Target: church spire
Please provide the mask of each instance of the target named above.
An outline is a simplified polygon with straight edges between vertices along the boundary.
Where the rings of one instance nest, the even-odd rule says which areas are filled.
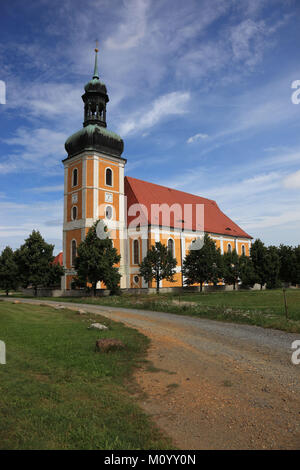
[[[103,127],[107,127],[106,120],[106,105],[109,100],[106,87],[104,83],[99,79],[98,64],[98,41],[96,41],[95,56],[94,73],[93,77],[85,86],[85,92],[82,98],[84,102],[84,126],[91,124],[96,124]]]
[[[99,79],[98,64],[98,50],[99,52],[98,45],[98,40],[96,41],[95,56],[95,60],[94,73],[93,77],[94,79],[97,78]]]

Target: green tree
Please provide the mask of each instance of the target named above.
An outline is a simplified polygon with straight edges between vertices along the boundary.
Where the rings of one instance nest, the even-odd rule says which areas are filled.
[[[18,268],[13,250],[8,246],[1,252],[0,258],[0,289],[3,289],[6,293],[7,297],[10,290],[17,290],[19,283],[19,277]]]
[[[260,285],[261,289],[266,282],[267,281],[266,264],[267,249],[261,240],[257,239],[251,246],[250,255],[252,260],[257,281]]]
[[[279,286],[280,258],[278,251],[278,248],[274,246],[266,247],[261,240],[257,239],[252,245],[250,253],[254,268],[257,281],[260,285],[262,290],[263,285],[267,284],[267,288],[273,288]]]
[[[161,280],[165,279],[169,281],[174,282],[173,276],[175,275],[175,270],[177,263],[176,259],[172,255],[168,248],[160,242],[156,242],[147,252],[147,254],[140,265],[140,275],[144,278],[146,282],[150,282],[154,279],[156,282],[156,290],[159,294],[159,284]]]
[[[77,251],[77,256],[75,260],[74,266],[77,272],[77,282],[82,283],[91,283],[94,294],[95,296],[97,283],[100,281],[104,282],[107,288],[113,293],[117,292],[121,276],[119,273],[119,269],[115,265],[119,263],[121,257],[113,246],[112,241],[109,237],[103,239],[98,237],[97,232],[97,224],[103,221],[97,221],[90,229],[84,241],[79,244]]]
[[[50,288],[59,286],[60,287],[61,282],[61,278],[64,273],[64,268],[59,264],[55,264],[51,263],[50,266],[47,277],[45,278],[44,287],[48,287]]]
[[[223,273],[224,282],[230,285],[233,285],[234,290],[236,289],[236,285],[240,279],[240,266],[239,257],[235,249],[231,252],[228,252],[224,253],[223,258],[223,264],[224,268]]]
[[[251,258],[245,255],[241,255],[239,258],[239,274],[241,282],[243,287],[253,287],[257,280],[252,260]]]
[[[53,253],[54,245],[46,243],[39,231],[33,230],[30,236],[26,239],[24,244],[15,252],[16,261],[18,266],[20,283],[26,288],[31,285],[34,289],[36,296],[38,287],[50,287],[59,283],[64,270],[60,265],[54,265],[53,262],[54,258]]]
[[[291,281],[293,285],[300,284],[300,245],[298,245],[298,246],[294,248],[295,263],[295,267],[293,271],[293,276],[291,280]]]
[[[285,245],[281,244],[278,249],[278,254],[280,258],[280,268],[279,277],[282,282],[287,283],[294,283],[294,281],[297,277],[298,266],[297,259],[297,249],[290,246]]]
[[[200,284],[200,290],[202,293],[204,282],[211,282],[216,283],[219,278],[223,277],[222,260],[220,250],[216,248],[215,242],[210,238],[208,234],[205,234],[203,240],[203,244],[201,248],[197,249],[191,249],[184,260],[182,272],[185,277],[185,284],[187,285]],[[197,239],[194,243],[198,243]]]
[[[267,248],[265,262],[266,283],[266,287],[269,289],[274,288],[281,287],[281,283],[279,278],[280,268],[280,257],[278,252],[278,248],[275,246],[271,246]]]

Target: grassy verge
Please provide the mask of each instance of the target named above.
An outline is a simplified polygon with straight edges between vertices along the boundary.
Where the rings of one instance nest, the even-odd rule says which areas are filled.
[[[288,307],[288,321],[285,317],[283,294],[282,290],[278,290],[218,292],[214,293],[185,293],[179,296],[171,294],[149,295],[140,295],[124,294],[120,296],[94,298],[88,297],[51,299],[63,302],[85,303],[96,305],[104,305],[116,307],[133,308],[179,314],[206,318],[215,320],[249,324],[291,332],[300,333],[300,289],[290,289],[286,292]]]
[[[66,309],[56,310],[47,306],[37,306],[0,302],[0,339],[6,342],[7,354],[7,365],[0,365],[0,449],[166,449],[171,447],[169,442],[161,434],[136,404],[137,389],[132,376],[134,369],[144,363],[148,343],[148,339],[136,330],[127,328],[123,325],[92,314],[81,315]],[[97,338],[113,337],[122,341],[126,344],[126,350],[105,354],[95,353],[94,348]],[[109,326],[109,330],[103,331],[87,329],[92,319]]]

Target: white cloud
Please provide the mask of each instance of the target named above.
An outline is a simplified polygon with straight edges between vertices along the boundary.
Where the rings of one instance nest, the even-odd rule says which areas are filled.
[[[62,120],[65,116],[68,127],[76,119],[78,122],[83,115],[83,104],[81,98],[84,83],[77,84],[73,82],[69,83],[58,83],[46,81],[42,83],[13,83],[6,109],[11,109],[18,108],[18,110],[25,110],[26,117],[41,118],[45,120]]]
[[[17,203],[8,200],[0,203],[0,217],[1,221],[0,232],[0,251],[8,244],[14,249],[20,246],[33,230],[39,230],[47,242],[55,244],[55,252],[61,251],[63,209],[63,200],[44,202],[39,201],[35,203]]]
[[[105,41],[105,44],[108,49],[116,49],[120,50],[129,49],[138,46],[145,35],[147,23],[146,13],[151,3],[147,0],[134,0],[128,1],[128,0],[124,2],[124,15],[116,32]]]
[[[187,141],[188,144],[193,143],[199,140],[203,140],[208,138],[208,134],[198,133],[188,138]]]
[[[243,225],[248,229],[253,229],[257,230],[272,227],[286,227],[288,223],[290,229],[290,225],[300,221],[300,213],[298,213],[293,210],[287,210],[281,212],[277,215],[268,215],[266,214],[262,216],[257,217],[252,220],[248,222]]]
[[[250,178],[243,179],[235,183],[231,182],[227,185],[214,187],[210,188],[209,192],[213,198],[220,199],[223,201],[234,201],[236,198],[241,197],[245,200],[250,197],[254,195],[260,197],[261,193],[267,192],[273,190],[274,190],[280,186],[282,176],[280,173],[272,172],[271,173],[261,174],[256,175]]]
[[[211,181],[216,179],[216,173],[206,170],[205,172],[205,168],[200,167],[189,170],[184,174],[181,174],[179,179],[170,183],[171,182],[162,183],[168,186],[178,188],[185,191],[219,201],[226,204],[231,203],[236,204],[236,201],[240,201],[241,195],[244,202],[248,198],[253,196],[261,197],[261,193],[268,192],[281,187],[282,175],[280,172],[274,172],[258,174],[249,178],[240,178],[235,182],[230,181],[230,182],[223,184],[219,183],[218,186],[211,185]],[[213,178],[209,178],[209,173],[213,174]],[[211,180],[207,182],[208,178]],[[240,170],[244,173],[243,169]]]
[[[124,136],[148,129],[153,127],[160,121],[170,116],[180,115],[187,112],[187,104],[190,99],[190,92],[178,92],[173,92],[163,95],[156,99],[150,109],[136,113],[122,124],[119,131],[122,136]]]
[[[262,59],[264,40],[267,33],[266,24],[262,21],[256,22],[251,19],[246,19],[236,26],[231,28],[230,35],[230,40],[234,59],[238,61],[244,61],[247,66],[252,66]]]
[[[27,191],[32,192],[46,193],[53,192],[60,192],[64,190],[64,185],[62,184],[63,185],[45,186],[30,188],[28,188]]]
[[[56,131],[45,128],[37,128],[33,130],[26,128],[18,128],[14,137],[2,139],[6,144],[13,147],[14,152],[5,157],[5,163],[0,163],[0,173],[8,173],[16,171],[27,170],[36,171],[49,170],[53,171],[57,170],[57,166],[65,155],[64,147],[64,143],[68,135],[63,132]]]
[[[299,170],[294,173],[291,174],[284,178],[283,183],[286,188],[291,189],[300,189],[300,170]]]

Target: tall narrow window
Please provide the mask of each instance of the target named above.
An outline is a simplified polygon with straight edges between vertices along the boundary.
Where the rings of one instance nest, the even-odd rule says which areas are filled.
[[[228,243],[227,249],[228,253],[231,253],[232,252],[232,248],[230,243]]]
[[[246,254],[245,250],[245,246],[243,244],[242,247],[242,255],[245,255]]]
[[[74,266],[76,257],[77,255],[77,250],[76,241],[74,240],[72,240],[71,245],[71,266]]]
[[[72,219],[75,220],[77,219],[77,206],[73,206],[72,209]]]
[[[138,240],[134,240],[133,245],[133,252],[134,264],[137,265],[139,264],[139,242]]]
[[[72,186],[77,186],[78,182],[78,170],[76,167],[73,171],[72,184]]]
[[[112,186],[112,170],[109,168],[107,168],[106,171],[106,185],[111,186]]]
[[[168,250],[174,258],[174,241],[171,237],[168,241]]]

